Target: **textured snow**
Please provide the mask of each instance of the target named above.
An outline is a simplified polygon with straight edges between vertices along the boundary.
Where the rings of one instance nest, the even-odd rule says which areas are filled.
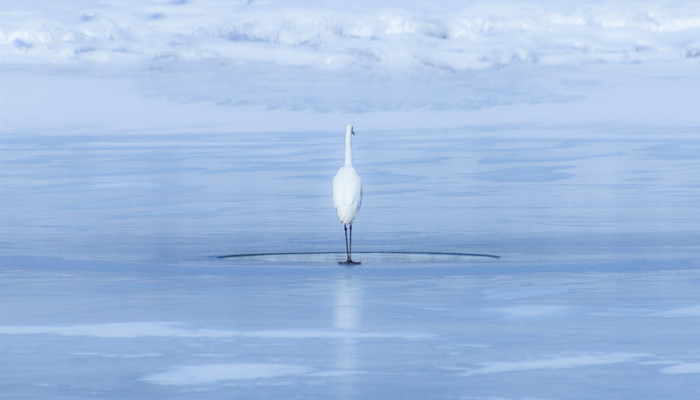
[[[566,2],[540,1],[524,3],[511,1],[464,4],[452,1],[440,6],[427,7],[419,3],[362,1],[340,7],[332,2],[225,2],[208,0],[195,2],[142,2],[130,1],[86,7],[78,2],[54,3],[6,1],[2,29],[0,39],[4,56],[14,60],[63,63],[157,62],[178,59],[191,61],[204,60],[221,63],[270,63],[326,69],[345,68],[349,65],[367,68],[423,66],[448,70],[483,68],[519,63],[545,65],[578,63],[582,61],[633,62],[697,57],[700,46],[697,33],[700,27],[698,2],[677,0],[669,5],[661,2]]]

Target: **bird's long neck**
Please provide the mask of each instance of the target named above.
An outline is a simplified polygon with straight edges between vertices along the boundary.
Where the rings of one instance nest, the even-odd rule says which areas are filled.
[[[346,131],[345,146],[345,166],[352,166],[352,159],[351,138],[351,133],[349,130],[347,133]]]

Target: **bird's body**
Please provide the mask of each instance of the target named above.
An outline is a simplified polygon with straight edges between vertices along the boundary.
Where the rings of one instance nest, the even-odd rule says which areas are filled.
[[[338,218],[342,224],[351,224],[355,218],[360,208],[362,199],[362,186],[360,177],[353,166],[343,166],[337,172],[333,180],[333,197],[334,205],[336,209]]]
[[[343,264],[359,264],[351,260],[352,224],[360,208],[362,200],[362,186],[360,177],[352,165],[351,136],[355,134],[352,125],[347,125],[346,129],[345,148],[345,164],[337,172],[333,179],[333,202],[336,209],[338,218],[344,226],[346,238],[346,245],[347,261]],[[347,232],[350,228],[350,237],[349,242]]]

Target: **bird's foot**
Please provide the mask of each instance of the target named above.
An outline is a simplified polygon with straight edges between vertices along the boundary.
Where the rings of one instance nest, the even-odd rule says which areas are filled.
[[[348,257],[349,258],[345,261],[342,261],[338,262],[338,264],[343,265],[359,265],[362,263],[360,262],[356,262],[352,260],[352,259]]]

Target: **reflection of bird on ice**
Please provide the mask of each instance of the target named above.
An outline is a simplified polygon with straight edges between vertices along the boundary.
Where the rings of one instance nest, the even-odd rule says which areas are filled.
[[[360,282],[353,279],[352,269],[347,269],[344,277],[338,277],[335,287],[333,303],[333,327],[340,332],[339,338],[334,343],[334,367],[337,371],[338,376],[343,378],[336,392],[338,399],[355,399],[358,383],[355,376],[359,373],[358,347],[356,333],[361,328],[362,297]]]
[[[356,216],[360,208],[362,199],[362,186],[360,177],[352,165],[351,136],[355,134],[352,125],[347,125],[345,137],[345,165],[339,169],[333,179],[333,200],[340,222],[343,223],[345,232],[347,261],[340,264],[361,264],[358,262],[354,262],[351,257],[352,249],[352,223]],[[350,232],[348,241],[348,227]]]

